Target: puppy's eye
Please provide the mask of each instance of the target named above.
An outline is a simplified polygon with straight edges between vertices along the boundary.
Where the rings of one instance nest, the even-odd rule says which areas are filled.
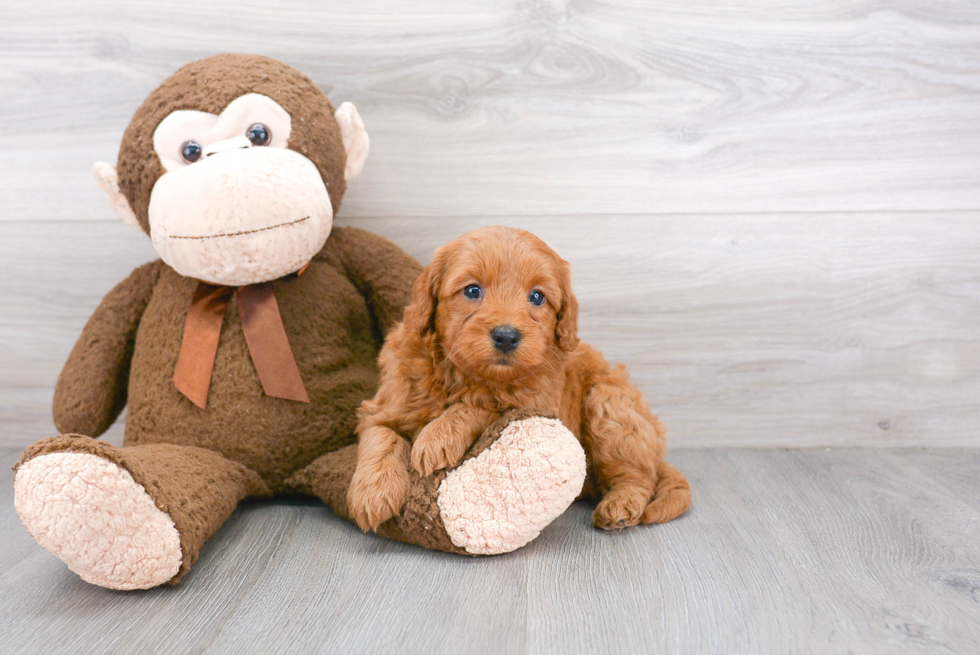
[[[534,305],[539,306],[543,305],[545,301],[545,295],[540,290],[534,289],[529,295],[528,299],[530,303]]]
[[[474,300],[482,298],[482,289],[479,285],[475,284],[470,284],[463,289],[463,295],[468,299]]]
[[[256,123],[249,127],[246,135],[254,146],[267,146],[271,140],[271,131],[264,124]]]
[[[181,146],[181,155],[184,161],[188,163],[193,163],[199,160],[202,154],[202,148],[200,144],[194,141],[186,141]]]

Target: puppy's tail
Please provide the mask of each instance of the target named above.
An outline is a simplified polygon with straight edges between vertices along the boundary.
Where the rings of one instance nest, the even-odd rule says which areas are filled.
[[[644,510],[641,520],[642,524],[663,523],[669,521],[685,513],[690,506],[691,498],[690,488],[687,480],[675,467],[661,460],[657,468],[658,478],[653,499]]]

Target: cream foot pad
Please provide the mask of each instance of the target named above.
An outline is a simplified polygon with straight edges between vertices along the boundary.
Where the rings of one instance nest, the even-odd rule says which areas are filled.
[[[507,553],[523,546],[533,539],[571,504],[581,491],[586,475],[585,454],[579,442],[558,419],[532,417],[511,422],[491,446],[448,473],[439,488],[438,503],[441,517],[453,544],[469,553],[485,555]]]
[[[69,568],[89,583],[113,589],[125,590],[150,588],[168,581],[178,573],[182,558],[178,531],[170,517],[158,508],[142,486],[135,481],[128,471],[96,455],[64,452],[39,456],[21,465],[15,476],[15,506],[26,528],[40,545],[66,562]]]

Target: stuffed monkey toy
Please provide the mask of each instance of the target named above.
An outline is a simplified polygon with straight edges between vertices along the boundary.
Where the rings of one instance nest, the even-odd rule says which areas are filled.
[[[347,519],[346,492],[356,464],[355,429],[359,404],[378,388],[377,356],[387,330],[400,320],[421,266],[398,247],[358,228],[331,228],[348,182],[361,171],[370,146],[368,136],[353,104],[333,105],[309,78],[280,62],[261,56],[219,55],[184,66],[147,97],[124,133],[116,166],[101,162],[94,166],[99,183],[122,220],[148,234],[161,259],[141,266],[107,294],[86,325],[57,382],[54,397],[54,422],[62,435],[30,445],[14,468],[15,506],[28,532],[87,582],[114,589],[136,589],[176,583],[187,574],[205,544],[243,499],[302,494],[316,495]],[[490,427],[458,468],[415,479],[403,513],[378,527],[378,533],[394,539],[464,555],[504,553],[530,541],[571,503],[582,487],[586,463],[579,443],[553,416],[517,411]],[[124,446],[119,448],[97,440],[127,406]]]

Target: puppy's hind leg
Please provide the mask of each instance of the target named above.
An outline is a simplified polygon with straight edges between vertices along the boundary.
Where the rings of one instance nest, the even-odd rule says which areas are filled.
[[[593,515],[595,526],[605,529],[621,529],[639,524],[667,521],[685,511],[690,499],[686,481],[676,469],[662,461],[666,451],[665,428],[650,411],[637,388],[631,384],[624,367],[620,366],[604,375],[595,376],[585,398],[582,429],[582,441],[592,465],[600,501]]]
[[[662,523],[668,522],[686,512],[691,502],[691,494],[688,481],[678,469],[664,461],[660,461],[658,465],[658,478],[654,498],[647,506],[641,519],[641,523],[645,524]]]

